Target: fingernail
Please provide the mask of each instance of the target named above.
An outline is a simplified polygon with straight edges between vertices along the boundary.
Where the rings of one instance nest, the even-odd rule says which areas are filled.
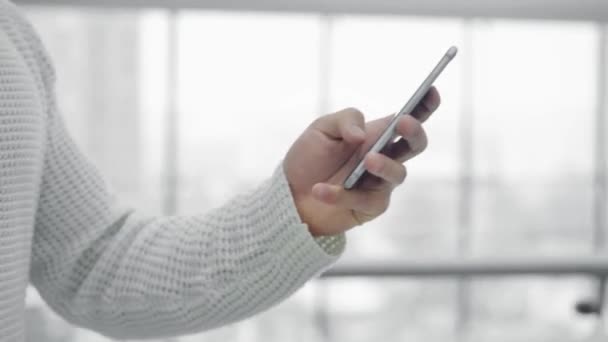
[[[354,125],[349,128],[350,132],[354,137],[359,138],[361,139],[365,137],[365,132],[358,126],[357,126]]]

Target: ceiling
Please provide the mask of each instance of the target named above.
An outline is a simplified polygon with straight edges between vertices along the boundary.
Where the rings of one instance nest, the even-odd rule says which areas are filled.
[[[70,5],[102,7],[121,7],[142,8],[151,7],[174,8],[189,8],[233,10],[308,12],[316,12],[338,14],[382,14],[462,17],[522,18],[541,19],[608,21],[608,0],[12,0],[19,4]]]

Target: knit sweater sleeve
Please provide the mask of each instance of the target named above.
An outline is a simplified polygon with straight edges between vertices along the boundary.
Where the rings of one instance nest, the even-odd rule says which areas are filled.
[[[32,250],[31,281],[52,308],[69,321],[115,338],[142,338],[170,336],[197,332],[241,320],[266,309],[286,298],[310,279],[328,268],[344,250],[344,235],[314,239],[298,216],[282,166],[254,190],[240,195],[215,209],[201,208],[201,214],[192,216],[146,216],[124,206],[109,190],[101,176],[80,152],[67,133],[56,105],[53,87],[54,74],[43,48],[33,33],[28,34],[45,88],[47,131],[45,156]]]

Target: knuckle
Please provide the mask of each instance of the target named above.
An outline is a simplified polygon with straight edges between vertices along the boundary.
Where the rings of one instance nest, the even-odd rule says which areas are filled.
[[[364,114],[358,109],[353,107],[349,107],[345,109],[345,113],[346,113],[351,117],[357,121],[359,122],[363,122],[364,120]]]
[[[386,164],[385,160],[381,159],[382,158],[377,158],[377,160],[374,166],[373,165],[374,170],[377,174],[378,175],[382,177],[385,177],[387,172]]]
[[[311,124],[309,125],[312,127],[317,127],[325,121],[329,115],[325,115],[320,117],[319,117],[313,120]]]
[[[422,137],[420,139],[421,141],[420,146],[421,144],[419,151],[421,151],[421,152],[427,149],[428,147],[428,139],[423,129],[422,133]]]
[[[378,201],[378,211],[380,214],[384,214],[388,209],[390,205],[390,195],[387,194],[383,194],[381,198]]]
[[[413,147],[411,148],[416,152],[420,152],[424,151],[427,147],[428,143],[427,138],[425,131],[420,122],[416,121],[415,126],[412,131],[412,137],[411,139]]]
[[[421,122],[419,120],[415,119],[412,120],[413,130],[413,136],[416,137],[420,137],[423,133],[424,135],[424,129]]]
[[[407,177],[407,168],[403,165],[401,165],[400,173],[399,184],[402,184],[405,180]]]
[[[390,192],[386,191],[381,191],[383,192],[378,192],[371,194],[367,196],[365,210],[374,216],[379,216],[386,212],[389,206],[390,202]]]
[[[371,207],[373,203],[374,202],[369,193],[365,192],[366,193],[361,193],[357,198],[357,204],[356,206],[362,209],[366,209]]]
[[[438,88],[435,88],[436,100],[436,108],[437,108],[441,105],[442,101],[441,93],[436,89]]]

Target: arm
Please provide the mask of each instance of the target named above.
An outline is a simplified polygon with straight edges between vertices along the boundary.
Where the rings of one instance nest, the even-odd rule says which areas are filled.
[[[95,169],[81,154],[66,132],[56,105],[53,87],[53,72],[41,46],[37,43],[33,47],[45,92],[47,125],[46,149],[34,238],[30,280],[54,310],[71,322],[116,338],[135,338],[156,337],[196,332],[243,319],[267,308],[287,297],[303,284],[334,262],[343,248],[343,235],[314,239],[298,216],[282,166],[277,167],[276,172],[255,190],[237,197],[219,208],[197,216],[183,217],[145,217],[125,207],[112,195]]]
[[[111,194],[94,168],[84,159],[66,133],[55,103],[52,68],[36,36],[29,30],[36,58],[35,66],[42,79],[41,93],[46,98],[47,138],[43,176],[33,244],[31,279],[45,300],[58,312],[70,321],[113,337],[126,338],[156,337],[195,332],[233,322],[265,309],[288,296],[310,278],[322,271],[334,261],[344,248],[344,231],[375,218],[386,210],[392,190],[405,179],[405,169],[401,163],[422,151],[427,141],[420,125],[438,105],[438,94],[434,90],[427,96],[424,107],[401,121],[397,128],[403,139],[393,145],[388,156],[366,155],[366,165],[373,176],[356,190],[346,192],[339,185],[391,118],[367,122],[357,110],[346,110],[318,119],[298,139],[274,174],[254,191],[237,197],[219,208],[197,216],[185,217],[146,217],[122,206]]]
[[[333,262],[343,247],[343,237],[313,239],[306,226],[300,222],[282,168],[278,167],[274,175],[254,191],[237,197],[223,206],[203,215],[188,217],[144,217],[121,206],[108,191],[101,178],[70,141],[56,112],[51,112],[49,119],[48,145],[35,231],[32,265],[32,281],[50,306],[70,321],[113,337],[128,338],[154,337],[195,332],[234,322],[259,312],[282,300]]]

